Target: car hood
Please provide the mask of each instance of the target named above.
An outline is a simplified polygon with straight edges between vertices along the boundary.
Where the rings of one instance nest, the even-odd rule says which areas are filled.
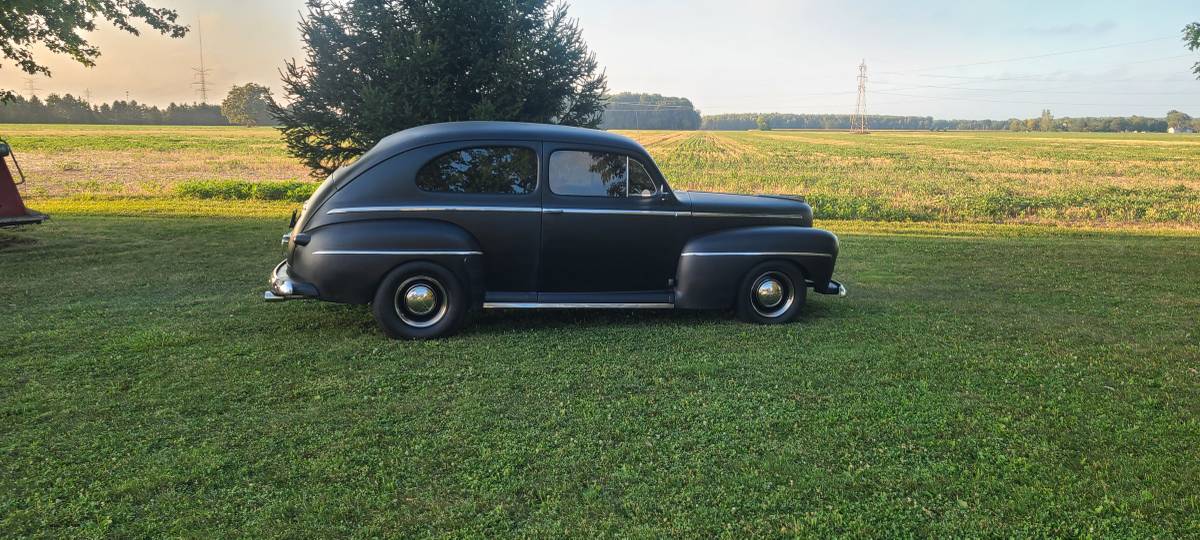
[[[764,217],[774,216],[803,217],[806,224],[811,225],[812,209],[802,198],[796,196],[774,195],[744,195],[720,193],[681,191],[677,191],[677,195],[687,203],[693,213],[708,213],[753,216],[760,215]]]

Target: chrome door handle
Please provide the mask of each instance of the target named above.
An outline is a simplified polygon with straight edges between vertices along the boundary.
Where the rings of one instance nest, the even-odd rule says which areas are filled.
[[[545,209],[544,208],[543,213],[548,214],[562,214],[564,210],[560,209]]]

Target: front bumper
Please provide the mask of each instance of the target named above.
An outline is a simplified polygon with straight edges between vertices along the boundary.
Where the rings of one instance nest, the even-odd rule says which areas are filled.
[[[270,289],[264,292],[264,301],[279,301],[295,299],[314,298],[318,296],[316,288],[310,284],[294,280],[289,274],[287,260],[280,262],[273,270],[269,279]]]

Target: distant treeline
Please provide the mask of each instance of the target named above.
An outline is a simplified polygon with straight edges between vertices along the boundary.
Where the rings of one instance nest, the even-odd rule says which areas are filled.
[[[611,96],[605,109],[600,127],[602,129],[651,129],[674,130],[694,130],[701,128],[701,115],[687,98],[662,96],[658,94],[646,94],[625,92]]]
[[[603,116],[601,129],[722,130],[778,129],[815,129],[850,130],[851,115],[822,114],[748,113],[702,115],[687,98],[663,96],[656,94],[620,93],[611,97]],[[19,96],[7,103],[0,103],[0,123],[142,124],[147,125],[231,125],[218,105],[172,103],[165,108],[121,100],[95,105],[72,95],[50,94],[44,101],[37,97],[27,98]],[[978,130],[1102,132],[1167,132],[1169,128],[1200,131],[1200,120],[1174,110],[1164,118],[1135,116],[1123,117],[1070,117],[1054,118],[1047,109],[1038,118],[998,120],[946,120],[925,116],[868,115],[868,127],[874,130]]]
[[[733,114],[708,115],[703,117],[701,129],[710,130],[735,130],[758,129],[758,118],[764,118],[769,129],[850,129],[852,115],[815,114],[753,113],[737,113]],[[997,122],[989,120],[936,120],[932,117],[868,115],[868,125],[872,129],[920,130],[941,129],[965,129],[978,130],[1005,129],[1008,122]]]
[[[735,113],[702,116],[688,98],[626,92],[612,96],[606,108],[601,125],[602,129],[721,130],[778,129],[809,129],[850,130],[851,114],[835,114]],[[1166,119],[1140,116],[1055,118],[1046,110],[1040,117],[1026,119],[986,120],[936,119],[929,116],[902,116],[868,115],[868,127],[874,130],[959,130],[1109,132],[1167,132],[1169,127],[1190,129],[1200,131],[1200,122],[1176,111],[1171,111]]]
[[[1169,125],[1167,119],[1137,116],[1123,117],[1108,117],[1050,118],[1049,123],[1044,125],[1045,118],[994,120],[943,120],[930,117],[869,115],[867,121],[869,128],[877,130],[975,130],[1113,132],[1133,131],[1150,132],[1167,132]],[[805,114],[788,114],[776,113],[764,114],[745,113],[733,114],[707,115],[702,118],[701,130],[740,130],[759,129],[758,118],[764,118],[769,129],[850,129],[851,115]]]
[[[35,96],[29,99],[19,96],[7,103],[0,103],[0,123],[51,123],[106,124],[191,125],[229,125],[229,121],[222,115],[220,106],[204,104],[178,104],[172,103],[163,109],[133,101],[117,101],[96,106],[69,94],[63,95],[51,94],[43,101]]]

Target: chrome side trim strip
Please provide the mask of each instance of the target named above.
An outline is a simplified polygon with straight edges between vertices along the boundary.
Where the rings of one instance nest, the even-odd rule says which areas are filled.
[[[815,256],[832,258],[832,254],[813,252],[685,252],[680,256]]]
[[[359,213],[402,212],[426,212],[449,211],[476,212],[485,212],[489,211],[496,212],[519,213],[539,213],[543,210],[538,207],[515,207],[493,206],[368,206],[364,207],[348,207],[331,209],[326,213],[330,215],[338,214]]]
[[[641,215],[683,217],[736,218],[793,219],[804,219],[804,216],[795,214],[764,214],[678,211],[655,210],[579,208],[550,208],[528,207],[486,206],[373,206],[337,208],[326,211],[328,215],[360,213],[413,212],[493,212],[516,213],[555,213],[614,215]]]
[[[763,214],[741,213],[704,212],[691,212],[692,217],[732,217],[755,218],[790,219],[803,219],[805,216],[794,214]]]
[[[576,208],[544,208],[542,213],[585,214],[618,215],[636,215],[669,216],[676,217],[689,215],[689,212],[645,210],[598,209]]]
[[[312,253],[314,255],[415,255],[419,256],[436,255],[450,255],[459,256],[482,255],[482,251],[442,250],[427,250],[423,251],[417,250],[319,250]]]
[[[488,309],[670,309],[674,308],[674,304],[670,303],[618,303],[584,302],[577,303],[569,302],[485,302],[482,307]]]

